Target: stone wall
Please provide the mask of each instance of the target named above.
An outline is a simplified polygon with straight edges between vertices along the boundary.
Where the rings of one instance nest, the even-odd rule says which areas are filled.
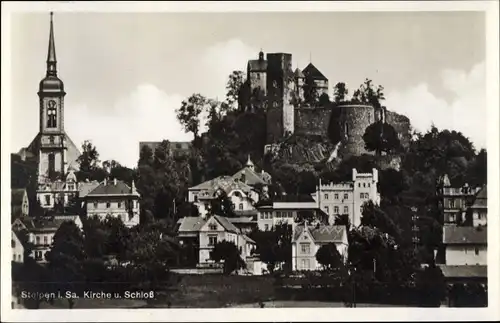
[[[401,115],[395,112],[390,111],[386,111],[386,115],[385,117],[386,123],[391,124],[394,128],[398,134],[401,143],[403,147],[407,148],[411,139],[411,127],[409,118],[403,115]]]
[[[331,108],[319,107],[303,107],[295,109],[295,133],[300,134],[312,134],[324,136],[327,136],[328,129],[331,117]]]
[[[345,157],[354,155],[358,156],[364,154],[372,154],[363,147],[365,146],[363,136],[367,127],[375,121],[375,112],[373,107],[369,105],[359,104],[345,104],[337,106],[341,109],[340,114],[340,126],[342,130],[343,139],[343,143],[339,153]]]

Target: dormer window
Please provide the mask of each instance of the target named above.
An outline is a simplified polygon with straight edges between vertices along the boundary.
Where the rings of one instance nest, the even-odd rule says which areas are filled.
[[[212,231],[216,231],[217,229],[217,225],[215,223],[211,223],[209,226],[209,229]]]

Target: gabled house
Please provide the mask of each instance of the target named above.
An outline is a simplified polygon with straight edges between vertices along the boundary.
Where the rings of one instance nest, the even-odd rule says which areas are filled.
[[[15,218],[20,217],[24,217],[29,215],[29,201],[26,189],[22,188],[20,189],[12,189],[11,192],[11,210],[12,214]]]
[[[190,243],[193,244],[198,242],[198,264],[202,266],[214,263],[211,259],[211,252],[216,244],[223,241],[233,242],[237,247],[243,260],[247,262],[247,258],[251,257],[252,252],[255,248],[255,242],[247,236],[228,219],[228,218],[216,215],[213,215],[206,219],[201,217],[185,217],[180,219],[177,223],[177,231],[178,237],[183,245]]]
[[[139,204],[140,196],[136,189],[134,181],[130,188],[125,182],[115,179],[113,180],[105,180],[84,196],[86,212],[88,217],[92,217],[96,216],[103,221],[107,216],[120,218],[127,227],[132,227],[139,224],[140,214],[140,208]]]
[[[12,257],[12,261],[15,262],[23,263],[24,261],[24,247],[21,241],[18,236],[14,230],[11,230],[11,239]]]
[[[347,259],[348,241],[346,226],[334,226],[326,225],[308,226],[307,224],[298,226],[294,229],[292,240],[292,271],[315,270],[319,270],[323,267],[316,261],[316,254],[321,246],[331,243],[335,244],[336,247],[344,261],[344,263]]]
[[[477,194],[473,203],[469,209],[472,216],[472,223],[474,227],[481,226],[487,226],[487,189],[486,185],[481,188]]]

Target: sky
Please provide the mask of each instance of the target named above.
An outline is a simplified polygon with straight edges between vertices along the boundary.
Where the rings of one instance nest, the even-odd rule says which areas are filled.
[[[224,99],[228,75],[234,70],[246,70],[247,61],[258,57],[258,51],[291,53],[293,67],[303,68],[311,61],[329,80],[331,89],[336,82],[345,82],[351,94],[367,77],[385,88],[386,105],[388,109],[408,116],[415,130],[426,131],[433,124],[440,128],[460,131],[471,140],[477,149],[486,147],[486,100],[485,59],[486,52],[485,15],[480,12],[347,12],[243,13],[110,13],[54,12],[54,27],[58,75],[65,83],[65,130],[78,147],[87,138],[97,147],[101,160],[114,159],[130,168],[136,166],[139,154],[139,141],[190,140],[193,136],[185,133],[176,118],[175,111],[184,99],[194,93],[200,93],[210,98]],[[11,16],[11,150],[15,152],[29,144],[39,131],[38,83],[45,75],[49,28],[49,13],[16,13]]]

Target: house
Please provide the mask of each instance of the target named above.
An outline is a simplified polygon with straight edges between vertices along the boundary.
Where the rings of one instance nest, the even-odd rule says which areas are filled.
[[[29,218],[17,219],[12,225],[12,229],[16,232],[26,230],[28,234],[28,242],[33,243],[33,250],[31,255],[37,262],[44,263],[46,262],[45,254],[50,250],[53,242],[54,236],[61,224],[68,220],[62,219],[55,219],[55,217],[48,217],[44,218],[37,218],[33,219]]]
[[[242,212],[239,214],[237,213],[238,217],[232,218],[228,218],[229,221],[239,229],[242,233],[247,234],[248,234],[258,228],[257,219],[258,214],[257,210],[253,210],[250,212]],[[246,214],[250,214],[249,216],[245,216]]]
[[[240,252],[242,258],[246,263],[248,258],[252,258],[252,252],[255,248],[255,242],[238,229],[228,218],[216,215],[206,218],[200,217],[185,217],[180,219],[177,223],[177,232],[180,242],[184,245],[189,243],[192,244],[198,243],[198,265],[205,266],[215,263],[211,259],[211,252],[217,243],[223,241],[233,242],[237,247]]]
[[[347,261],[348,239],[346,226],[323,225],[311,226],[304,224],[296,227],[293,233],[292,242],[292,271],[313,270],[319,270],[323,267],[316,261],[316,254],[321,246],[331,243],[335,244],[336,247],[344,261]]]
[[[24,261],[24,247],[21,241],[18,236],[14,230],[11,230],[11,239],[12,257],[12,261],[15,262],[23,263]]]
[[[68,206],[70,201],[78,196],[78,188],[79,184],[76,177],[74,168],[70,167],[66,176],[64,180],[47,181],[39,183],[37,190],[37,199],[39,202],[41,207],[47,209],[52,209],[59,205]]]
[[[318,203],[318,207],[322,209],[329,216],[328,223],[333,224],[337,216],[347,214],[349,217],[350,223],[356,227],[361,224],[362,208],[363,204],[369,200],[378,205],[380,202],[380,195],[377,188],[378,184],[378,170],[373,168],[371,173],[358,173],[356,169],[352,169],[352,180],[347,182],[337,183],[329,183],[323,184],[320,182],[316,189],[316,192],[312,194],[314,200]]]
[[[26,189],[20,188],[22,189],[12,189],[11,192],[11,209],[12,214],[15,218],[20,217],[24,217],[29,215],[29,201]]]
[[[204,218],[207,214],[211,200],[216,199],[221,192],[223,191],[233,204],[235,211],[243,211],[254,210],[254,205],[259,199],[258,193],[253,190],[252,187],[240,181],[236,180],[230,176],[221,176],[214,179],[202,183],[193,187],[189,188],[188,197],[188,201],[192,203],[198,207],[199,214]]]
[[[306,195],[285,195],[277,198],[273,201],[264,201],[256,205],[258,212],[258,219],[257,221],[259,230],[264,231],[270,230],[274,227],[281,224],[286,224],[291,226],[292,232],[299,221],[300,223],[303,218],[307,218],[312,219],[314,223],[319,222],[326,223],[327,219],[327,214],[320,209],[317,202],[310,196]]]
[[[452,187],[447,173],[438,179],[438,190],[437,192],[440,200],[440,204],[442,211],[443,223],[446,225],[456,225],[464,220],[464,216],[466,211],[471,205],[474,200],[476,195],[480,189],[471,187],[466,183],[461,187]]]
[[[139,202],[140,196],[136,189],[134,181],[132,181],[132,185],[130,188],[125,182],[116,179],[110,180],[105,180],[87,194],[83,199],[85,202],[85,206],[88,218],[96,216],[102,220],[109,216],[112,217],[120,218],[127,227],[132,227],[139,224],[140,214],[140,209]]]
[[[482,227],[443,226],[443,243],[445,250],[445,264],[448,265],[462,266],[473,265],[487,265],[487,228]]]
[[[486,185],[481,188],[477,194],[473,203],[469,209],[472,216],[472,224],[474,227],[481,226],[487,226],[487,189]]]
[[[217,193],[221,190],[225,192],[228,197],[233,203],[235,211],[239,212],[246,211],[255,210],[254,204],[259,202],[260,199],[268,197],[268,187],[271,182],[271,176],[267,173],[263,171],[257,172],[254,165],[249,156],[245,167],[231,176],[221,176],[211,180],[204,182],[192,187],[188,191],[188,201],[195,204],[198,208],[200,215],[207,216],[207,209],[211,200],[217,197]]]

